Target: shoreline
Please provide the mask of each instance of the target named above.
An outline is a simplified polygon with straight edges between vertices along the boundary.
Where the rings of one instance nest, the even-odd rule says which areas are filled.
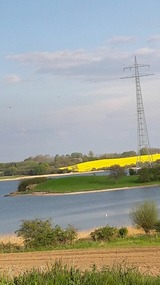
[[[4,178],[5,177],[0,178],[0,182],[3,181],[11,181],[27,179],[35,178],[44,177],[54,177],[65,176],[73,174],[72,175],[74,174],[72,173],[64,173],[60,174],[52,174],[38,175],[24,176],[12,177],[6,178],[8,177]],[[86,173],[88,173],[87,171]],[[79,172],[78,174],[80,174]]]
[[[73,195],[90,194],[102,192],[123,191],[124,190],[125,190],[141,188],[156,187],[154,188],[160,187],[160,185],[156,184],[152,184],[154,185],[143,185],[135,187],[136,186],[126,187],[122,187],[112,188],[96,190],[90,190],[75,192],[58,193],[54,192],[56,193],[44,192],[35,192],[22,194],[17,192],[14,192],[7,195],[5,195],[5,197],[9,196],[56,196]]]
[[[105,172],[107,171],[99,170],[94,170],[96,171],[92,171],[78,172],[71,172],[67,173],[55,174],[51,174],[37,175],[23,176],[13,177],[9,177],[9,179],[6,175],[6,177],[0,177],[0,182],[3,181],[13,181],[18,180],[29,179],[33,178],[46,177],[59,177],[74,175],[72,176],[76,175],[74,176],[85,174],[92,174],[101,172]]]
[[[74,195],[87,194],[91,194],[101,192],[102,192],[121,191],[131,189],[143,188],[154,187],[160,187],[160,184],[152,184],[148,185],[143,185],[131,186],[121,187],[111,188],[90,190],[86,190],[71,192],[64,192],[60,193],[56,192],[44,192],[46,191],[41,192],[23,193],[17,192],[19,191],[12,192],[6,195],[5,196],[5,197],[10,196],[51,196]],[[72,173],[54,174],[39,175],[19,177],[14,177],[4,178],[0,179],[0,183],[2,181],[16,181],[26,179],[42,177],[61,177],[73,175],[82,175],[82,173],[80,172],[78,173]],[[84,174],[89,173],[93,173],[93,174],[98,172],[100,171],[95,171],[91,172],[84,172]]]

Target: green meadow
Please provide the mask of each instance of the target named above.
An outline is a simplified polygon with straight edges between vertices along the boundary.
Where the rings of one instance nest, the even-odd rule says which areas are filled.
[[[36,185],[31,188],[30,192],[38,192],[59,193],[69,193],[74,192],[91,191],[95,190],[112,189],[117,188],[134,187],[152,185],[157,184],[157,181],[156,183],[152,182],[142,183],[138,182],[138,176],[124,176],[120,178],[117,180],[112,178],[108,176],[96,176],[92,175],[90,176],[83,176],[65,177],[52,179],[48,179],[48,180],[42,183]]]

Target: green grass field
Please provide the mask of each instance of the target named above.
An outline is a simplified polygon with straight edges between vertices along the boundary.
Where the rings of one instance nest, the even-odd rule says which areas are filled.
[[[39,192],[60,193],[68,193],[73,192],[90,191],[95,190],[110,189],[117,188],[134,187],[152,185],[155,183],[143,183],[143,184],[138,182],[138,177],[136,176],[126,176],[122,177],[116,181],[116,180],[108,176],[96,176],[92,175],[90,176],[84,176],[64,177],[56,179],[49,179],[45,182],[37,185],[33,187],[32,192]]]

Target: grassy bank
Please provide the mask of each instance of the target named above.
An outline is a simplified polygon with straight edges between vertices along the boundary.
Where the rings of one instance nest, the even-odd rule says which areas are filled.
[[[59,193],[68,193],[75,192],[90,191],[97,190],[110,189],[119,188],[132,187],[145,186],[152,185],[155,183],[143,183],[143,184],[138,182],[138,177],[136,176],[126,176],[122,177],[117,180],[114,179],[106,175],[107,176],[97,176],[91,175],[93,176],[80,176],[68,177],[64,177],[57,179],[48,179],[46,182],[36,185],[29,191],[30,193],[34,192],[38,192]],[[157,182],[154,184],[157,185]]]
[[[0,235],[0,253],[8,253],[32,251],[44,251],[49,250],[78,249],[112,249],[117,248],[152,247],[160,247],[160,233],[144,234],[143,230],[131,227],[129,227],[127,236],[123,238],[119,237],[115,237],[108,241],[94,241],[90,235],[93,230],[87,231],[78,232],[77,238],[73,243],[69,244],[68,243],[64,244],[63,243],[55,245],[45,246],[39,246],[38,249],[33,247],[27,248],[24,245],[24,240],[14,234],[12,235]]]
[[[124,248],[128,250],[130,248],[150,248],[157,247],[158,250],[160,246],[160,237],[156,238],[154,237],[150,238],[148,237],[142,236],[140,237],[133,237],[127,238],[123,240],[121,239],[109,242],[97,241],[93,241],[90,239],[83,240],[79,240],[73,244],[60,245],[40,247],[38,249],[34,248],[26,248],[22,245],[15,244],[9,243],[4,244],[0,244],[0,253],[18,253],[31,252],[35,252],[37,251],[42,252],[56,250],[86,250],[115,249],[120,249]]]

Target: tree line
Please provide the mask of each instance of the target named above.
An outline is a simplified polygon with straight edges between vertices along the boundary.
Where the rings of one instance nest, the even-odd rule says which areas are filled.
[[[19,162],[0,163],[0,176],[30,175],[54,174],[65,172],[61,170],[60,169],[61,167],[65,167],[73,165],[78,163],[96,160],[103,159],[107,159],[129,157],[136,156],[136,152],[132,150],[133,151],[126,151],[122,153],[110,153],[106,154],[96,155],[91,151],[90,150],[88,154],[84,154],[80,152],[74,152],[70,154],[62,155],[56,154],[55,156],[43,155],[41,154],[34,157],[29,157]],[[150,153],[160,153],[160,149],[158,148],[152,148],[151,150],[150,148]],[[141,154],[145,154],[148,152],[147,151],[144,147],[141,151]]]

